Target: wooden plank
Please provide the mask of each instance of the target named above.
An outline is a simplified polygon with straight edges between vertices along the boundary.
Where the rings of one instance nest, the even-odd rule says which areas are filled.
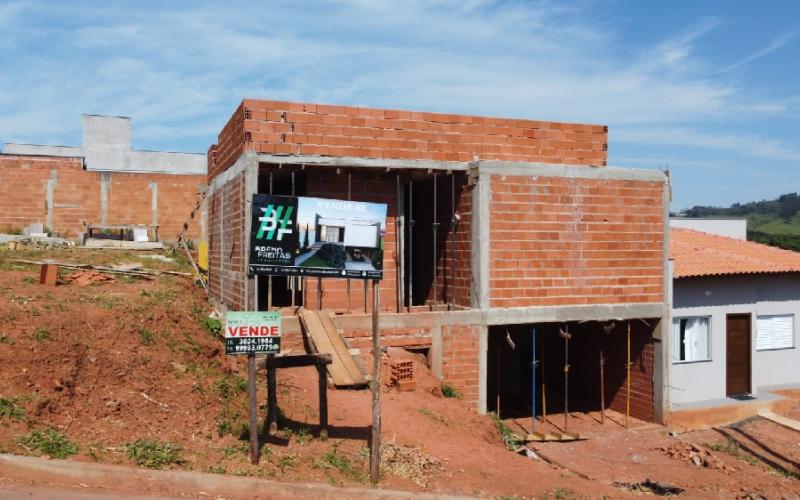
[[[305,355],[298,355],[275,357],[268,358],[266,364],[268,367],[279,368],[290,368],[306,366],[327,365],[332,363],[332,354],[307,354]]]
[[[349,351],[336,326],[329,311],[319,311],[318,315],[332,345],[342,361],[344,366],[356,385],[366,385],[367,381],[363,373],[359,368]]]
[[[324,354],[330,354],[332,357],[332,362],[328,367],[328,372],[331,376],[336,386],[351,386],[355,383],[344,366],[343,362],[331,343],[319,318],[315,311],[301,308],[298,312],[306,334],[311,337],[319,353]]]

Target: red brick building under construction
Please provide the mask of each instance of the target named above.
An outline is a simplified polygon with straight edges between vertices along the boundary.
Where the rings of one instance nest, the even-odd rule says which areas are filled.
[[[564,333],[569,333],[569,410],[595,410],[603,406],[624,412],[628,402],[632,416],[655,422],[667,418],[664,372],[668,339],[662,326],[668,313],[665,289],[668,177],[657,171],[607,167],[607,127],[603,126],[245,99],[235,111],[208,152],[210,279],[211,296],[232,310],[282,309],[285,336],[299,338],[299,324],[290,306],[317,307],[320,290],[322,307],[336,312],[336,325],[355,347],[367,347],[370,325],[368,290],[360,281],[339,279],[307,280],[276,277],[254,277],[247,274],[250,201],[255,192],[387,203],[388,211],[384,249],[384,279],[380,282],[382,343],[426,350],[434,374],[456,386],[479,412],[500,410],[502,415],[530,414],[535,394],[542,394],[541,382],[546,379],[548,412],[564,409]],[[531,387],[532,341],[537,351],[537,387]],[[630,400],[627,393],[628,335],[630,339]]]

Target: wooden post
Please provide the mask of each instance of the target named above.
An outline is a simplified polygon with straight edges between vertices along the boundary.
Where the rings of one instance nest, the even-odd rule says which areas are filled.
[[[327,368],[325,364],[318,364],[316,367],[318,371],[319,381],[318,383],[319,387],[319,403],[320,425],[320,439],[325,440],[328,436],[328,414],[327,391]]]
[[[258,426],[257,408],[256,386],[256,361],[254,353],[248,353],[248,402],[249,424],[249,434],[251,462],[258,465],[259,459]]]
[[[373,350],[372,402],[372,421],[371,438],[370,461],[370,472],[372,484],[377,484],[380,478],[380,472],[381,450],[380,444],[381,440],[381,415],[380,400],[381,378],[381,354],[379,320],[380,300],[379,281],[374,279],[373,284],[372,338]]]
[[[266,367],[267,371],[268,423],[269,421],[268,431],[269,435],[274,435],[277,431],[277,387],[276,375],[277,369],[272,364],[273,355],[268,356]]]
[[[604,425],[605,409],[604,382],[604,368],[605,362],[603,341],[603,337],[601,337],[600,352],[600,393],[601,415],[601,425]]]

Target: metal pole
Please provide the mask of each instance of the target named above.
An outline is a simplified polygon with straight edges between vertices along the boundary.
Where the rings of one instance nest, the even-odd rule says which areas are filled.
[[[291,295],[291,306],[293,310],[296,305],[296,282],[298,278],[292,276],[287,278]],[[291,175],[291,195],[295,197],[295,172],[296,171],[292,170]],[[295,229],[299,231],[299,228]],[[306,239],[308,236],[306,233]]]
[[[267,289],[267,311],[272,309],[273,302],[272,298],[273,294],[273,278],[270,274],[267,279],[268,284]],[[269,194],[272,195],[273,193],[273,173],[270,169],[269,178]]]
[[[548,344],[547,339],[548,339],[547,330],[546,328],[543,335],[543,348],[542,371],[542,404],[543,422],[546,422],[547,411],[546,398],[547,374],[547,368],[546,361],[548,352],[547,348]]]
[[[381,417],[380,396],[381,374],[381,354],[379,320],[380,300],[380,292],[378,280],[373,280],[373,287],[372,337],[373,351],[372,406],[372,419],[370,459],[370,466],[371,480],[373,484],[377,484],[380,478],[381,443]]]
[[[600,353],[600,392],[601,414],[601,425],[604,424],[605,410],[604,381],[604,367],[605,363],[604,350],[604,338],[605,337],[601,336]]]
[[[322,292],[323,294],[322,285],[322,278],[318,276],[317,281],[317,309],[318,311],[322,310]]]
[[[536,359],[536,330],[535,326],[532,330],[532,358],[531,367],[532,387],[531,391],[532,397],[531,426],[531,432],[533,432],[535,428],[536,418],[535,420],[536,410],[536,371],[538,363]]]
[[[625,422],[626,428],[629,428],[630,406],[631,384],[630,374],[631,370],[631,329],[630,320],[627,323],[627,352],[626,375],[627,390],[626,405],[626,417]]]
[[[561,331],[561,335],[565,341],[564,375],[564,434],[568,431],[569,402],[568,398],[569,392],[568,376],[570,367],[569,362],[569,342],[571,335],[568,331],[568,324],[565,324],[565,330]]]
[[[456,242],[456,228],[457,222],[456,215],[455,186],[456,182],[455,177],[455,171],[451,175],[451,225],[450,229],[451,233],[451,254],[450,277],[451,299],[451,309],[455,309],[456,296],[455,281]]]
[[[433,242],[433,296],[432,309],[437,303],[438,298],[437,293],[438,278],[437,257],[437,239],[439,222],[437,222],[438,218],[437,209],[437,173],[433,172],[433,209],[432,214],[433,220],[432,224]]]
[[[415,222],[413,212],[413,177],[409,179],[409,246],[408,275],[409,276],[408,283],[408,311],[411,311],[413,304],[413,282],[414,278],[413,269],[413,243]]]
[[[395,279],[396,291],[396,312],[400,313],[402,305],[402,261],[403,257],[402,248],[402,233],[401,204],[400,175],[398,172],[396,175],[396,195],[395,218],[395,249],[396,259],[395,263],[396,271]]]
[[[348,314],[351,310],[351,279],[347,278],[346,282],[347,290],[347,308]],[[348,169],[347,180],[347,200],[350,201],[351,199],[351,189],[352,173],[350,169]]]

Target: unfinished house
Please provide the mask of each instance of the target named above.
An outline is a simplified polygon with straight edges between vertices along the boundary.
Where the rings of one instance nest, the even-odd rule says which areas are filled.
[[[244,99],[208,151],[210,274],[211,297],[232,310],[281,309],[286,340],[302,340],[293,305],[334,311],[336,326],[354,347],[369,347],[371,305],[366,282],[357,280],[247,276],[250,201],[255,192],[386,203],[388,207],[384,250],[380,324],[383,344],[426,352],[433,374],[455,386],[478,412],[497,411],[503,416],[541,414],[545,398],[548,412],[615,409],[647,421],[663,421],[666,395],[662,389],[667,338],[661,329],[669,311],[665,296],[668,178],[662,172],[607,167],[607,126]]]
[[[198,203],[199,195],[205,188],[207,165],[203,154],[147,151],[132,149],[131,118],[90,115],[83,115],[83,145],[78,147],[25,144],[6,144],[0,157],[0,232],[19,232],[34,226],[39,229],[33,233],[45,233],[66,238],[79,238],[93,228],[110,233],[127,228],[145,228],[151,237],[160,240],[174,240],[183,229],[183,225]],[[195,240],[204,239],[201,217],[196,217],[188,227],[188,237]]]

